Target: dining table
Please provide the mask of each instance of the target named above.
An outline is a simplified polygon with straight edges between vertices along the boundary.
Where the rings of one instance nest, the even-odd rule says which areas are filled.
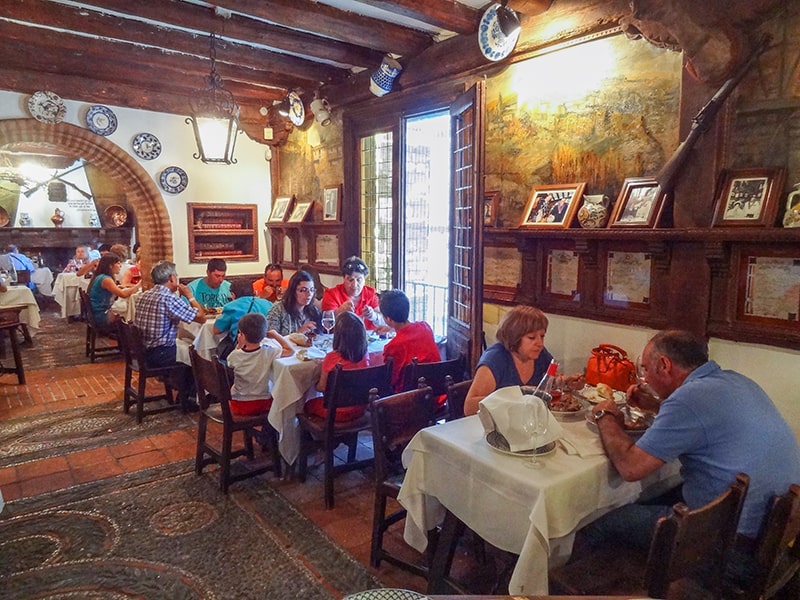
[[[40,313],[38,304],[32,291],[27,286],[21,285],[9,285],[6,292],[0,293],[0,307],[19,306],[25,307],[19,314],[20,322],[26,325],[31,336],[34,336],[38,332],[40,323]]]
[[[90,281],[83,276],[80,276],[74,273],[64,272],[58,274],[53,285],[53,296],[56,301],[61,307],[61,317],[66,318],[77,316],[81,314],[81,308],[79,290],[87,291]]]
[[[530,469],[521,455],[498,449],[488,442],[488,434],[478,416],[474,415],[420,430],[403,452],[403,462],[407,469],[397,501],[407,510],[404,540],[421,553],[427,548],[427,532],[454,517],[492,545],[518,556],[509,584],[509,593],[546,595],[548,591],[548,569],[564,563],[570,556],[576,531],[614,508],[663,493],[680,483],[679,466],[671,462],[641,481],[625,482],[611,464],[604,452],[596,429],[582,418],[562,421],[560,438],[551,452],[538,458],[543,468]],[[435,554],[448,551],[440,542]],[[440,556],[434,556],[434,563],[443,564]]]

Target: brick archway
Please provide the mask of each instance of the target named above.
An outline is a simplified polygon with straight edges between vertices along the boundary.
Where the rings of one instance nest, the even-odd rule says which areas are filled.
[[[148,275],[154,261],[163,259],[172,260],[173,252],[170,218],[161,194],[149,175],[128,153],[112,142],[85,129],[69,124],[45,125],[33,119],[11,119],[0,121],[0,147],[12,144],[24,144],[28,150],[40,144],[42,148],[53,146],[67,151],[75,156],[80,157],[110,176],[125,194],[129,205],[135,210],[139,239],[142,251],[142,272]]]

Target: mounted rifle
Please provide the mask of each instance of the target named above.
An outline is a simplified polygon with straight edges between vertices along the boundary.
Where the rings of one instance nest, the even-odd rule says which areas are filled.
[[[678,174],[682,169],[690,154],[693,147],[703,132],[707,130],[719,110],[727,98],[741,81],[760,55],[767,47],[770,40],[770,36],[765,36],[756,47],[748,58],[730,78],[726,80],[705,106],[703,106],[693,119],[691,129],[684,141],[680,144],[670,159],[655,178],[664,192],[671,192]]]

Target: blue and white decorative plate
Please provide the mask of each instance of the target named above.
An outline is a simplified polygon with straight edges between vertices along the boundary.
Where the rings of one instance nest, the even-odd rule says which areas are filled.
[[[144,132],[136,135],[133,141],[132,146],[135,153],[141,158],[147,160],[151,160],[156,158],[160,155],[162,148],[161,144],[157,137],[153,134]]]
[[[164,169],[160,176],[160,183],[162,188],[168,193],[177,194],[185,190],[188,184],[188,177],[185,171],[179,167],[175,166],[171,166]]]
[[[510,36],[506,36],[500,28],[497,16],[497,10],[500,4],[493,4],[484,13],[480,21],[478,33],[479,46],[482,53],[486,58],[492,61],[499,61],[505,58],[511,53],[515,46],[519,35],[519,30]]]
[[[89,107],[86,116],[86,122],[89,129],[94,133],[103,136],[107,136],[114,133],[118,124],[116,116],[111,109],[102,105],[93,105]]]
[[[288,94],[290,108],[289,115],[291,122],[296,126],[302,126],[305,120],[305,109],[301,98],[296,92],[292,91]]]

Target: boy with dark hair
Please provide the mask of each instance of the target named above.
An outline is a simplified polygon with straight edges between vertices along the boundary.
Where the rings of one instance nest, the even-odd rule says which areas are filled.
[[[258,313],[247,313],[240,318],[238,324],[237,345],[227,358],[227,365],[234,370],[234,382],[231,389],[231,411],[237,415],[254,415],[269,412],[272,402],[269,386],[269,380],[273,361],[278,357],[291,356],[293,349],[283,337],[273,330],[267,331],[266,317]]]
[[[435,341],[431,327],[425,321],[415,322],[409,322],[410,306],[409,299],[403,291],[398,289],[384,291],[380,296],[380,311],[387,325],[395,329],[396,335],[384,348],[384,359],[393,358],[394,362],[393,367],[392,384],[396,392],[403,391],[403,382],[401,376],[403,367],[411,362],[416,357],[418,363],[427,363],[441,361],[441,356]]]
[[[188,284],[194,295],[204,308],[214,308],[221,307],[231,300],[231,283],[225,280],[227,268],[226,262],[222,259],[218,258],[213,258],[207,264],[207,273],[205,277],[199,278],[192,281]]]

